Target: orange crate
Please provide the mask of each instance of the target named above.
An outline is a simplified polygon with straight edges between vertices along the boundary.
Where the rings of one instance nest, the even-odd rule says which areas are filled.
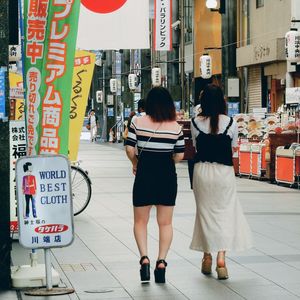
[[[251,155],[251,144],[241,144],[239,148],[239,174],[242,175],[249,175],[250,177],[251,171],[250,157]]]

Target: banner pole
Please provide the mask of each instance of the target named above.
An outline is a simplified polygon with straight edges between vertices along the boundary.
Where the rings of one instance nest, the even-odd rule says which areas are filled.
[[[53,286],[52,285],[52,272],[51,263],[50,248],[46,248],[44,251],[45,256],[45,260],[46,278],[46,283],[47,291],[52,290]]]

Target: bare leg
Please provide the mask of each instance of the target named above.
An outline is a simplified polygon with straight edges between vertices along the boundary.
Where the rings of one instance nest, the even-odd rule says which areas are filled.
[[[211,253],[204,252],[203,257],[203,259],[207,259],[212,257],[211,254]]]
[[[134,207],[134,234],[135,238],[139,251],[141,257],[143,256],[147,256],[147,226],[149,219],[150,211],[152,206],[145,206],[141,207]],[[147,259],[142,262],[147,263]]]
[[[218,275],[218,279],[221,280],[225,280],[229,278],[228,273],[228,271],[225,262],[225,251],[219,251],[217,257],[217,265],[216,270]]]
[[[174,207],[172,206],[168,206],[158,205],[157,208],[157,220],[159,227],[159,247],[158,260],[161,259],[165,259],[166,257],[172,241],[173,235],[172,219],[173,215],[173,211]],[[161,263],[158,267],[158,268],[162,268],[166,267]]]
[[[217,266],[220,267],[225,267],[225,251],[219,251],[217,257]]]

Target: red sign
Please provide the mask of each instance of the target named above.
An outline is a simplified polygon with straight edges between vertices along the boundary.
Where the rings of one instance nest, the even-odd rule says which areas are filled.
[[[68,226],[67,225],[59,224],[47,224],[49,225],[45,225],[34,228],[35,232],[42,234],[48,233],[49,234],[56,233],[60,233],[68,230]]]
[[[123,6],[127,1],[128,0],[81,0],[81,3],[88,9],[96,13],[100,13],[104,14],[106,13],[110,13],[117,10]]]

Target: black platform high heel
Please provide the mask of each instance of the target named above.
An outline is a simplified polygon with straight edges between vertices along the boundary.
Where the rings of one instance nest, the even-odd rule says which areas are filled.
[[[167,264],[165,260],[163,259],[161,259],[156,262],[156,269],[154,270],[155,282],[158,283],[165,283],[165,275]],[[159,268],[157,267],[161,264],[164,264],[164,268]]]
[[[150,281],[150,260],[149,260],[148,256],[142,256],[139,263],[140,263],[141,266],[140,271],[140,277],[142,282],[145,282]],[[143,263],[143,262],[146,258],[149,262],[145,263]]]

